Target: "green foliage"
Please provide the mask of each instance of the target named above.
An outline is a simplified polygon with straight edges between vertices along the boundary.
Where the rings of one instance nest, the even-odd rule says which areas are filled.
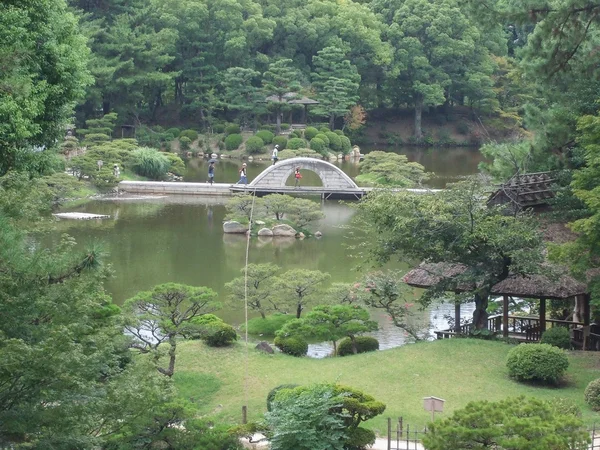
[[[445,450],[451,448],[498,448],[520,450],[542,450],[550,448],[563,449],[586,449],[590,439],[580,419],[570,414],[563,414],[554,410],[549,403],[533,398],[517,397],[495,402],[482,401],[469,403],[465,408],[455,411],[450,418],[439,420],[428,426],[429,430],[423,437],[423,445],[429,450]],[[481,447],[481,442],[486,442],[485,447]]]
[[[241,130],[239,125],[235,124],[230,124],[226,126],[225,125],[224,131],[227,136],[228,136],[232,134],[240,134]]]
[[[359,336],[355,338],[354,343],[356,347],[356,353],[364,353],[379,350],[379,344],[378,340],[372,337],[368,336]],[[341,356],[341,357],[355,354],[353,348],[353,344],[351,338],[345,338],[340,341],[337,348],[337,356]]]
[[[520,381],[527,381],[551,384],[556,384],[560,381],[567,369],[569,364],[567,356],[563,350],[548,344],[521,344],[511,350],[507,357],[507,367],[510,376]]]
[[[325,133],[319,133],[314,137],[324,142],[325,146],[328,147],[329,147],[330,142],[329,139]]]
[[[308,157],[319,158],[322,156],[313,150],[306,148],[298,148],[300,149],[293,150],[287,149],[279,152],[278,156],[280,160],[282,160],[297,157]]]
[[[179,138],[188,137],[192,143],[198,139],[198,132],[194,130],[190,129],[186,129],[188,130],[181,131],[179,135]]]
[[[263,152],[265,144],[261,138],[258,135],[250,137],[245,144],[246,152],[249,154],[257,154]]]
[[[223,322],[211,324],[205,327],[205,334],[203,337],[204,342],[211,347],[222,347],[230,345],[236,341],[238,336],[236,330],[229,324]]]
[[[587,386],[585,390],[584,395],[585,400],[590,406],[594,411],[600,411],[600,377],[590,382]]]
[[[347,435],[346,444],[344,448],[346,450],[361,450],[372,447],[376,440],[376,435],[374,431],[361,427],[351,428],[347,431]]]
[[[352,146],[351,142],[349,138],[345,136],[340,136],[341,146],[342,153],[345,155],[349,153],[352,148]]]
[[[304,137],[309,141],[313,139],[319,132],[319,131],[317,128],[309,126],[304,131]]]
[[[329,147],[333,150],[337,151],[341,151],[342,149],[342,143],[340,137],[337,133],[331,132],[330,131],[326,133],[325,134],[329,141]]]
[[[287,147],[288,149],[293,150],[306,147],[306,142],[304,139],[298,138],[293,138],[288,140]]]
[[[271,315],[267,315],[264,319],[261,317],[253,318],[248,321],[248,333],[254,335],[275,336],[276,332],[282,328],[286,322],[295,319],[295,315],[276,313]]]
[[[567,349],[567,350],[571,348],[571,339],[569,329],[565,327],[552,327],[542,333],[540,343],[552,345],[562,349]]]
[[[496,143],[483,145],[480,150],[484,157],[491,162],[480,162],[479,169],[493,177],[495,180],[503,182],[507,180],[518,173],[526,173],[529,165],[531,164],[531,143],[526,141],[515,143],[506,143],[500,144]]]
[[[177,155],[173,153],[162,153],[167,159],[169,161],[169,165],[168,172],[172,173],[178,176],[183,176],[186,170],[184,161]]]
[[[274,341],[275,346],[284,353],[293,356],[297,357],[301,357],[306,355],[308,350],[308,343],[301,338],[295,337],[276,337]]]
[[[320,285],[329,279],[330,275],[317,270],[312,271],[304,269],[291,269],[282,274],[275,284],[273,289],[278,293],[285,303],[289,310],[296,312],[296,318],[300,318],[302,312],[308,304],[312,304],[316,298],[320,293]],[[283,309],[282,305],[279,309]]]
[[[230,151],[235,150],[237,150],[242,143],[243,139],[242,135],[240,134],[230,134],[224,139],[225,144],[225,148]]]
[[[310,149],[322,154],[325,152],[326,147],[325,142],[321,139],[317,137],[314,137],[310,142]]]
[[[288,141],[286,137],[282,136],[275,136],[272,141],[272,142],[274,145],[278,145],[280,151],[286,149],[288,144]]]
[[[411,187],[418,185],[429,179],[429,174],[424,171],[424,167],[420,164],[415,162],[408,162],[407,156],[389,152],[377,151],[373,151],[366,155],[360,166],[360,175],[355,178],[357,182],[370,185]]]
[[[152,148],[143,147],[136,150],[132,153],[132,158],[131,169],[137,174],[141,176],[147,177],[152,180],[163,180],[170,166],[170,161],[164,154]]]
[[[267,411],[271,412],[272,408],[272,404],[275,398],[276,394],[280,391],[284,389],[291,389],[295,388],[299,386],[298,384],[283,384],[278,386],[277,386],[268,392],[267,399],[266,398]]]
[[[178,129],[180,128],[173,127],[168,129],[167,128],[166,133],[167,133],[175,137],[175,138],[179,137],[182,130]]]
[[[273,291],[273,284],[277,275],[280,271],[280,267],[274,264],[269,263],[267,264],[249,264],[241,270],[243,276],[235,279],[225,284],[225,288],[228,292],[231,303],[232,309],[237,310],[243,305],[246,305],[252,310],[260,313],[262,319],[272,325],[276,321],[276,317],[271,316],[267,321],[266,314],[276,309],[278,303]],[[264,332],[258,330],[252,331],[249,323],[248,332],[255,334],[260,334]]]
[[[224,133],[225,129],[225,125],[223,124],[215,124],[213,127],[213,132],[217,134],[219,134]]]
[[[186,136],[182,136],[184,137],[179,138],[180,146],[181,150],[185,151],[189,150],[192,142],[190,138]]]
[[[264,144],[270,144],[272,143],[275,136],[271,131],[267,130],[260,130],[255,135],[263,140]]]
[[[230,219],[237,220],[244,217],[248,222],[252,214],[255,220],[263,215],[264,205],[264,199],[247,194],[234,194],[226,204],[226,208],[229,214],[226,217],[229,221]]]

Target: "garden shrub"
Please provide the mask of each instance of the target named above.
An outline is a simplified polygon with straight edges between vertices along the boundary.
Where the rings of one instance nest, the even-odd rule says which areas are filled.
[[[540,342],[541,343],[552,345],[564,349],[571,349],[571,341],[570,334],[569,330],[565,327],[553,327],[543,332]]]
[[[239,148],[243,141],[243,137],[239,134],[230,134],[225,138],[224,142],[226,150],[235,150]]]
[[[333,132],[328,132],[324,134],[328,137],[329,141],[329,147],[333,150],[337,151],[341,151],[342,150],[342,146],[340,136]]]
[[[212,347],[221,347],[229,345],[237,340],[237,334],[234,328],[230,325],[224,322],[219,323],[215,323],[206,326],[206,331],[202,339],[208,345]]]
[[[168,171],[178,176],[183,176],[186,170],[184,161],[176,154],[172,153],[162,153],[167,158],[169,162],[169,166]]]
[[[330,142],[329,139],[325,133],[319,133],[314,137],[320,139],[324,142],[325,146],[329,147]]]
[[[272,403],[275,398],[276,394],[280,391],[284,389],[291,389],[295,388],[299,386],[298,384],[284,384],[277,386],[268,392],[266,401],[267,405],[267,410],[271,412],[272,404]]]
[[[224,133],[225,129],[225,125],[223,124],[216,124],[212,127],[213,133],[219,134]]]
[[[341,146],[343,155],[344,154],[348,154],[352,148],[352,146],[351,142],[349,138],[345,136],[340,136]]]
[[[304,340],[300,338],[296,337],[288,337],[282,338],[277,336],[274,341],[275,346],[280,349],[283,353],[294,356],[298,357],[305,356],[308,350],[308,343]]]
[[[342,136],[344,136],[344,132],[341,130],[337,129],[333,131],[335,133],[341,137]]]
[[[571,415],[577,417],[581,417],[582,415],[581,410],[573,400],[561,397],[549,399],[548,402],[554,410],[558,413],[562,415]]]
[[[239,125],[235,124],[228,124],[224,129],[225,134],[227,135],[238,134],[241,132],[240,127]]]
[[[163,179],[169,169],[170,163],[169,159],[163,154],[155,149],[143,147],[134,151],[132,155],[132,170],[137,174],[141,176],[147,177],[153,180],[158,180]]]
[[[590,382],[586,388],[584,394],[585,401],[587,402],[594,411],[600,411],[600,377]]]
[[[267,130],[259,130],[261,131],[257,132],[255,136],[259,137],[263,140],[264,144],[270,144],[272,143],[275,136],[271,131]]]
[[[311,149],[319,153],[325,152],[324,151],[326,147],[324,141],[317,137],[314,137],[310,142],[310,149]]]
[[[189,138],[191,141],[192,142],[198,139],[198,133],[194,130],[189,129],[181,132],[179,135],[180,138],[184,137],[184,136]]]
[[[368,336],[359,336],[355,338],[357,350],[358,353],[363,353],[368,352],[375,351],[379,349],[379,344],[378,340],[372,337]],[[342,356],[353,355],[352,342],[350,338],[345,338],[341,340],[337,347],[337,355]]]
[[[321,156],[321,155],[313,150],[306,148],[301,148],[294,150],[286,149],[280,152],[279,152],[278,156],[279,160],[282,160],[297,157],[312,157],[317,158]]]
[[[272,141],[273,144],[275,145],[279,145],[279,150],[282,150],[286,148],[288,143],[288,141],[286,137],[282,136],[275,136]]]
[[[507,366],[510,376],[520,381],[528,381],[544,383],[557,384],[568,368],[569,362],[566,354],[562,349],[546,344],[521,344],[509,351],[507,358]]]
[[[288,141],[287,146],[288,149],[295,150],[297,149],[306,147],[306,143],[304,139],[298,138],[293,138]]]
[[[290,124],[288,123],[281,123],[281,130],[286,130],[290,129]]]
[[[304,136],[306,139],[310,141],[311,140],[319,133],[318,129],[314,127],[307,127],[304,131]]]
[[[176,138],[180,136],[181,132],[182,131],[178,128],[172,127],[174,128],[169,128],[165,133],[169,134],[175,137]]]
[[[249,334],[269,336],[274,336],[277,331],[282,328],[285,323],[296,318],[294,314],[286,314],[276,313],[266,316],[264,319],[260,317],[249,319],[247,330]]]
[[[247,153],[252,154],[256,154],[261,153],[264,149],[265,143],[258,135],[250,137],[245,143],[246,151]]]
[[[347,434],[346,443],[344,447],[345,450],[362,450],[366,448],[370,447],[375,443],[376,437],[375,433],[373,431],[360,427],[355,428],[351,428],[347,430]]]
[[[319,132],[321,133],[325,133],[330,131],[330,128],[327,126],[322,126],[319,128]]]
[[[185,151],[189,150],[190,146],[192,142],[190,138],[186,136],[184,136],[179,139],[180,145],[180,149]]]
[[[302,138],[303,135],[302,134],[300,130],[294,130],[289,134],[290,138],[296,137],[298,138]]]

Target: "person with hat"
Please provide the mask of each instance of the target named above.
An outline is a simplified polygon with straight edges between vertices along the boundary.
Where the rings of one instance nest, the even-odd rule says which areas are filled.
[[[247,180],[247,173],[246,169],[247,165],[246,163],[243,163],[241,168],[239,169],[240,179],[237,183],[238,184],[242,184],[247,185],[248,181]]]
[[[276,165],[275,164],[278,160],[278,153],[279,145],[275,145],[272,154],[272,158],[273,162],[272,165]]]

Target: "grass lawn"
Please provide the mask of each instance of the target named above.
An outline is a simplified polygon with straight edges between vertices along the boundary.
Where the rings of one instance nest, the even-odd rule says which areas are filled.
[[[252,345],[246,353],[244,344],[238,344],[230,348],[209,348],[199,341],[189,341],[180,343],[175,378],[180,395],[198,404],[199,412],[231,424],[241,422],[241,406],[247,403],[249,420],[259,419],[266,409],[265,400],[270,389],[284,383],[308,384],[319,382],[336,382],[356,387],[384,402],[388,406],[384,414],[365,424],[381,435],[385,434],[387,417],[403,417],[405,422],[413,426],[424,427],[431,415],[423,409],[422,398],[428,396],[440,397],[446,400],[444,417],[454,410],[463,407],[470,401],[488,399],[493,401],[512,396],[524,395],[547,399],[561,397],[570,399],[581,407],[585,423],[597,422],[599,416],[586,405],[583,399],[583,392],[590,380],[600,377],[600,362],[598,353],[574,352],[570,353],[570,365],[564,385],[559,388],[536,387],[515,382],[508,377],[505,365],[506,355],[512,347],[506,343],[468,339],[449,339],[415,344],[393,349],[341,358],[296,358],[282,354],[268,355],[257,352]]]

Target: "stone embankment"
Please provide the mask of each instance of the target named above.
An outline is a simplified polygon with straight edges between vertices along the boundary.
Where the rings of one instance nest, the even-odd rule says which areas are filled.
[[[303,238],[306,236],[301,232],[297,232],[294,228],[287,224],[277,224],[271,228],[263,227],[257,232],[258,236],[269,237],[294,237]],[[229,234],[246,234],[248,231],[248,225],[244,225],[236,221],[227,221],[223,223],[223,232]],[[316,232],[315,237],[322,237],[322,232]],[[265,225],[263,221],[261,225]]]

